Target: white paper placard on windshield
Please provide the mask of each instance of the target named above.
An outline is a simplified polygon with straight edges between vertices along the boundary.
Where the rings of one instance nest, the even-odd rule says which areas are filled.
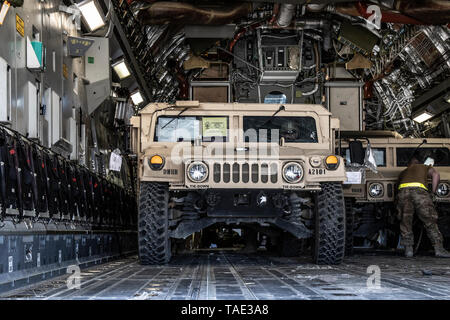
[[[120,171],[121,169],[122,160],[122,156],[114,151],[113,153],[112,151],[110,158],[109,169],[115,171]]]
[[[343,183],[345,184],[361,184],[362,176],[361,172],[359,171],[346,171],[347,181]]]

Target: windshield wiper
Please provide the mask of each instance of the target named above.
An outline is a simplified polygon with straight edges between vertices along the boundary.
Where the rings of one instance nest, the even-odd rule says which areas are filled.
[[[188,110],[191,107],[187,107],[185,108],[181,111],[173,118],[161,128],[161,130],[168,126],[168,125],[174,121],[174,120],[179,118],[181,114]]]
[[[256,129],[258,129],[262,128],[272,120],[280,111],[284,111],[285,110],[285,106],[283,105],[281,105],[277,111],[273,114],[272,113],[271,117],[262,124],[256,127]]]

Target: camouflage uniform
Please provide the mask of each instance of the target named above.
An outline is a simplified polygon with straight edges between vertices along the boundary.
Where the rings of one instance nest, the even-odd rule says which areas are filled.
[[[433,246],[442,246],[443,242],[443,238],[437,226],[438,214],[435,208],[430,194],[424,189],[416,187],[410,187],[399,189],[397,207],[400,221],[400,229],[402,237],[402,244],[405,246],[409,246],[414,244],[413,223],[414,212],[416,212],[421,221],[422,221]]]

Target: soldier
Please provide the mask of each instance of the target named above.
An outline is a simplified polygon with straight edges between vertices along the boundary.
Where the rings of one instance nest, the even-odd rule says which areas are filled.
[[[443,248],[443,238],[438,228],[437,222],[438,218],[438,214],[434,206],[431,194],[428,191],[427,184],[428,178],[432,178],[432,192],[435,193],[440,180],[440,174],[432,167],[421,164],[416,153],[408,163],[408,167],[399,175],[399,190],[397,200],[397,207],[400,221],[400,229],[402,237],[402,243],[405,247],[405,257],[413,257],[413,250],[414,238],[412,226],[413,222],[414,210],[422,221],[429,237],[434,248],[436,257],[450,258],[450,253]]]

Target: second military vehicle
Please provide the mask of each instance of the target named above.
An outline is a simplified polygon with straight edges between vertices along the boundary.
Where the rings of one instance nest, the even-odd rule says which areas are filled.
[[[341,132],[343,138],[340,144],[341,154],[345,159],[348,173],[352,179],[345,183],[343,187],[347,208],[347,253],[350,253],[354,238],[358,246],[378,246],[395,248],[399,242],[399,235],[397,213],[395,201],[398,190],[398,176],[406,167],[413,154],[423,163],[434,166],[440,174],[440,181],[435,195],[433,195],[439,216],[438,224],[445,239],[450,237],[450,138],[429,138],[425,140],[416,138],[403,138],[397,134],[384,132],[355,132],[348,134]],[[366,149],[369,143],[376,165],[376,171],[364,167]],[[428,189],[431,190],[431,184]]]

